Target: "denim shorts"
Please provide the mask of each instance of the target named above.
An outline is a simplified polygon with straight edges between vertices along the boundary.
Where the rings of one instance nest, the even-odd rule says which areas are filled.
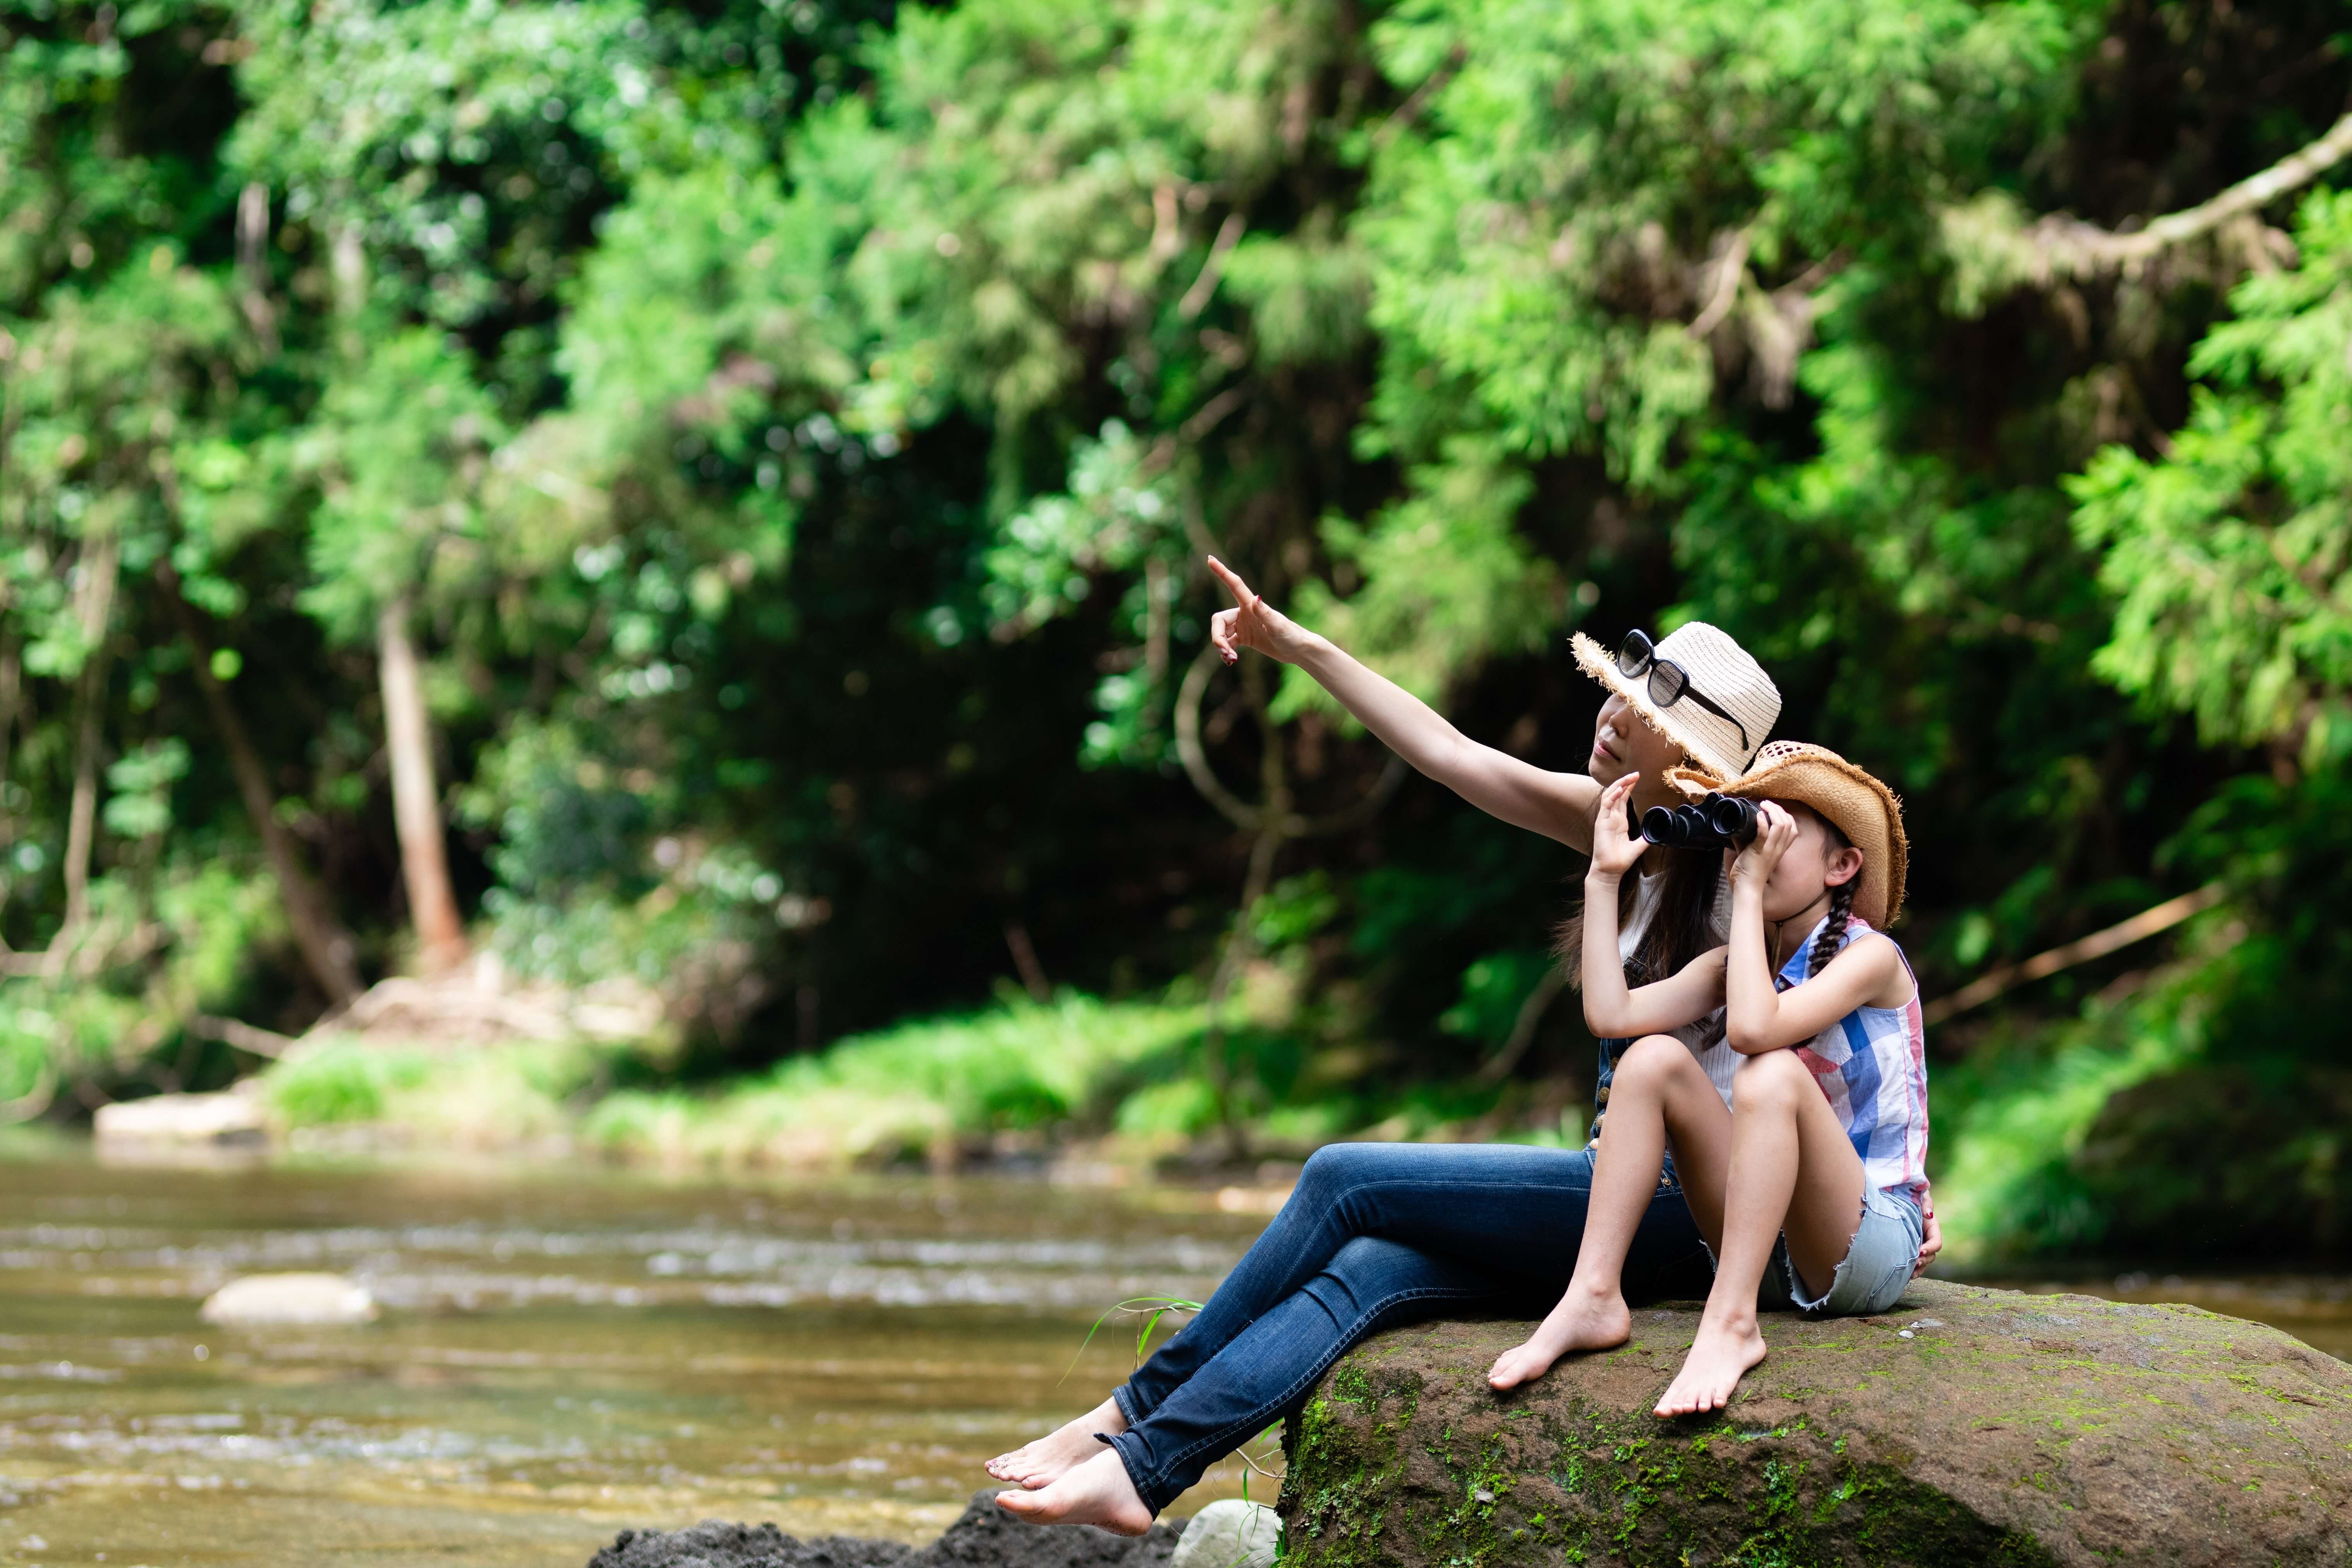
[[[1861,1222],[1824,1294],[1810,1300],[1790,1258],[1784,1238],[1777,1243],[1758,1294],[1759,1309],[1791,1309],[1818,1316],[1867,1316],[1889,1310],[1901,1297],[1912,1278],[1922,1243],[1923,1221],[1920,1206],[1905,1189],[1865,1188]]]

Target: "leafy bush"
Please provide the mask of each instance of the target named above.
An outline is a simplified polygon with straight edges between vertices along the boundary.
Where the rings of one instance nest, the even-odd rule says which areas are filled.
[[[1123,1079],[1178,1058],[1202,1030],[1198,1006],[1101,1001],[1066,994],[1049,1005],[1013,999],[987,1011],[919,1022],[837,1043],[823,1054],[789,1059],[763,1077],[712,1096],[623,1091],[601,1102],[586,1120],[583,1137],[593,1147],[630,1157],[725,1164],[828,1164],[945,1153],[958,1139],[1028,1129],[1108,1111],[1107,1096]],[[1147,1092],[1149,1130],[1192,1131],[1189,1089],[1180,1083]]]
[[[374,1122],[394,1124],[421,1146],[488,1149],[566,1138],[577,1116],[572,1103],[607,1077],[618,1048],[575,1043],[521,1042],[447,1049],[393,1046],[354,1038],[337,1041],[274,1065],[262,1078],[265,1103],[289,1129]]]

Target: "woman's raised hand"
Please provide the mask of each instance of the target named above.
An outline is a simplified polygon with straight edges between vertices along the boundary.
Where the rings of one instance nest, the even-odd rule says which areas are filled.
[[[1732,875],[1735,882],[1748,881],[1760,889],[1797,837],[1798,827],[1794,816],[1776,802],[1766,801],[1759,804],[1756,835],[1733,861]]]
[[[1625,805],[1642,775],[1637,772],[1624,774],[1602,790],[1597,808],[1593,829],[1593,846],[1591,870],[1619,878],[1633,868],[1646,847],[1646,841],[1633,834]]]
[[[1246,647],[1286,663],[1295,662],[1305,647],[1308,634],[1269,605],[1244,581],[1213,555],[1207,559],[1207,566],[1221,580],[1236,601],[1236,606],[1214,613],[1209,637],[1228,666],[1237,663],[1240,649]]]

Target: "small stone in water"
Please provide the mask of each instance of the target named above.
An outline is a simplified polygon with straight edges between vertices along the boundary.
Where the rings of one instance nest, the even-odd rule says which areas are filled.
[[[231,1281],[206,1300],[199,1314],[205,1321],[226,1325],[293,1324],[313,1325],[362,1323],[378,1317],[377,1306],[367,1288],[341,1275],[311,1272],[247,1276]]]

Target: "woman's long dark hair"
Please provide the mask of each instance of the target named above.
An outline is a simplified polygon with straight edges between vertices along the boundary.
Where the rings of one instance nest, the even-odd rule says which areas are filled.
[[[1664,858],[1660,903],[1624,969],[1629,985],[1640,985],[1666,978],[1719,942],[1712,925],[1722,870],[1721,855],[1654,848],[1648,854]],[[1571,984],[1580,988],[1585,910],[1580,905],[1556,929],[1554,952],[1567,966]],[[1620,880],[1619,920],[1621,931],[1633,912],[1638,881],[1638,871]]]

